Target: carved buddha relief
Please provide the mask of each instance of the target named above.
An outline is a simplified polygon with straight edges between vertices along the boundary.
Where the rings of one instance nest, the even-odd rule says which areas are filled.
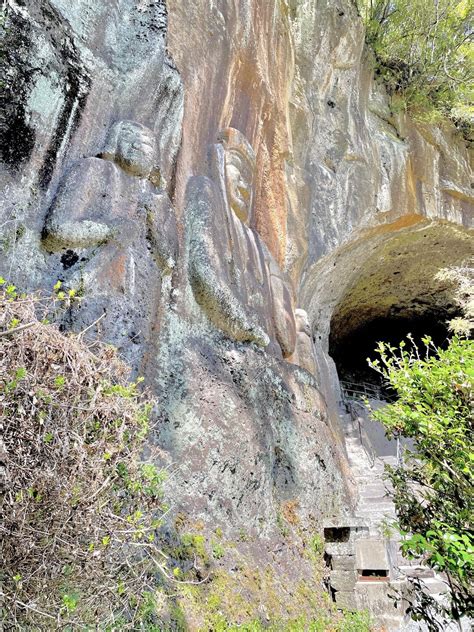
[[[225,179],[228,202],[230,207],[235,214],[244,224],[249,225],[250,221],[250,213],[252,208],[253,188],[253,184],[255,165],[255,159],[252,148],[245,143],[243,138],[239,138],[233,131],[227,130],[221,133],[220,140],[228,146],[225,156]],[[233,137],[234,144],[229,140]]]
[[[156,143],[151,130],[133,121],[119,121],[111,127],[103,152],[97,157],[87,158],[78,162],[63,178],[46,218],[43,236],[44,247],[51,253],[59,253],[63,266],[58,275],[70,287],[81,290],[84,296],[73,321],[79,325],[88,325],[100,317],[103,336],[118,346],[127,348],[143,339],[144,330],[150,327],[152,303],[160,298],[162,274],[169,274],[176,263],[177,251],[177,238],[175,218],[167,195],[158,189],[159,171],[156,162]],[[125,319],[115,318],[120,312],[125,314]]]
[[[317,376],[317,367],[313,342],[311,332],[311,327],[309,321],[307,312],[302,309],[295,309],[296,325],[296,329],[297,333],[296,338],[296,344],[294,362],[315,376]]]
[[[160,171],[156,163],[157,157],[157,147],[152,131],[144,126],[132,121],[120,121],[111,128],[104,150],[100,157],[114,162],[129,174],[149,181],[156,186],[160,186]]]
[[[293,353],[296,335],[291,292],[287,280],[256,231],[252,227],[253,193],[255,170],[255,155],[251,146],[239,131],[228,127],[220,133],[216,144],[212,146],[210,158],[210,177],[197,176],[190,179],[187,189],[187,227],[189,259],[188,272],[192,289],[197,302],[215,326],[235,340],[253,342],[263,347],[269,347],[286,357]]]

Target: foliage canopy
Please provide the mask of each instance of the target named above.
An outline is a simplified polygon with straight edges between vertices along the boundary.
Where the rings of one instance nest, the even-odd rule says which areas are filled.
[[[357,0],[359,11],[365,23],[367,43],[373,48],[377,60],[378,72],[386,82],[389,92],[403,95],[405,102],[421,116],[428,112],[448,115],[468,134],[472,129],[474,114],[474,56],[473,33],[474,3],[470,0]]]

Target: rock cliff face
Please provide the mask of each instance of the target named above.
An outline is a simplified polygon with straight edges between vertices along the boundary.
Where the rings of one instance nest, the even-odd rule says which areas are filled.
[[[297,549],[274,553],[281,538],[281,516],[290,512],[302,543],[328,519],[336,521],[351,514],[354,498],[338,410],[338,377],[329,346],[339,360],[350,352],[350,338],[375,323],[438,319],[455,311],[453,286],[433,278],[444,268],[463,265],[472,250],[473,188],[467,143],[447,124],[442,128],[415,122],[405,113],[394,113],[383,86],[374,81],[362,24],[349,0],[279,0],[271,3],[254,0],[107,0],[103,2],[50,0],[8,0],[3,34],[5,119],[2,123],[0,273],[23,289],[50,289],[58,279],[82,297],[64,316],[64,326],[114,344],[159,397],[154,438],[169,455],[172,513],[208,532],[218,527],[229,537],[243,529],[262,546],[248,553],[251,558],[293,565],[289,576],[297,583],[307,573]]]

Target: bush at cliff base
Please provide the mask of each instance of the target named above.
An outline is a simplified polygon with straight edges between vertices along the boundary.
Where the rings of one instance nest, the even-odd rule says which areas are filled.
[[[79,629],[100,624],[100,629],[137,629],[157,608],[160,592],[147,590],[157,569],[163,568],[164,559],[155,541],[155,532],[165,509],[160,499],[163,474],[150,462],[143,462],[141,458],[151,405],[137,387],[127,381],[127,370],[112,348],[95,344],[93,352],[80,335],[66,335],[44,318],[53,319],[58,310],[65,310],[74,297],[61,292],[58,285],[53,299],[20,296],[14,287],[0,279],[0,500],[1,520],[0,554],[2,559],[0,605],[2,623],[6,629]]]
[[[387,469],[387,475],[393,486],[393,495],[400,529],[403,536],[402,551],[407,558],[416,559],[444,574],[449,582],[451,597],[440,605],[425,595],[419,583],[417,598],[411,606],[412,617],[425,619],[433,629],[444,629],[441,616],[455,620],[464,615],[473,617],[474,587],[474,448],[473,444],[474,418],[474,342],[466,338],[454,337],[444,349],[437,348],[429,337],[425,338],[419,348],[411,337],[397,349],[380,342],[378,349],[379,359],[369,362],[396,393],[397,401],[373,413],[373,417],[384,425],[390,437],[410,437],[414,448],[407,449],[402,463]]]

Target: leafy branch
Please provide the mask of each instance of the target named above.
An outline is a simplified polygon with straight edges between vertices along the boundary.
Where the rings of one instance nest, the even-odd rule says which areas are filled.
[[[425,595],[422,599],[417,588],[417,598],[412,605],[412,613],[419,618],[428,618],[429,630],[445,629],[437,627],[436,616],[432,618],[430,613],[441,613],[445,618],[458,620],[463,615],[472,616],[474,612],[474,525],[474,443],[474,343],[466,338],[454,337],[445,349],[437,348],[429,337],[424,338],[420,347],[411,336],[397,348],[382,342],[378,348],[378,357],[368,363],[398,395],[396,401],[372,413],[372,417],[383,424],[389,437],[405,437],[411,439],[413,447],[406,450],[403,464],[386,468],[386,474],[392,485],[400,532],[403,537],[402,550],[407,557],[419,559],[435,570],[445,574],[451,587],[450,600],[445,604],[437,604],[433,600],[428,609]],[[424,605],[420,609],[420,598]]]

